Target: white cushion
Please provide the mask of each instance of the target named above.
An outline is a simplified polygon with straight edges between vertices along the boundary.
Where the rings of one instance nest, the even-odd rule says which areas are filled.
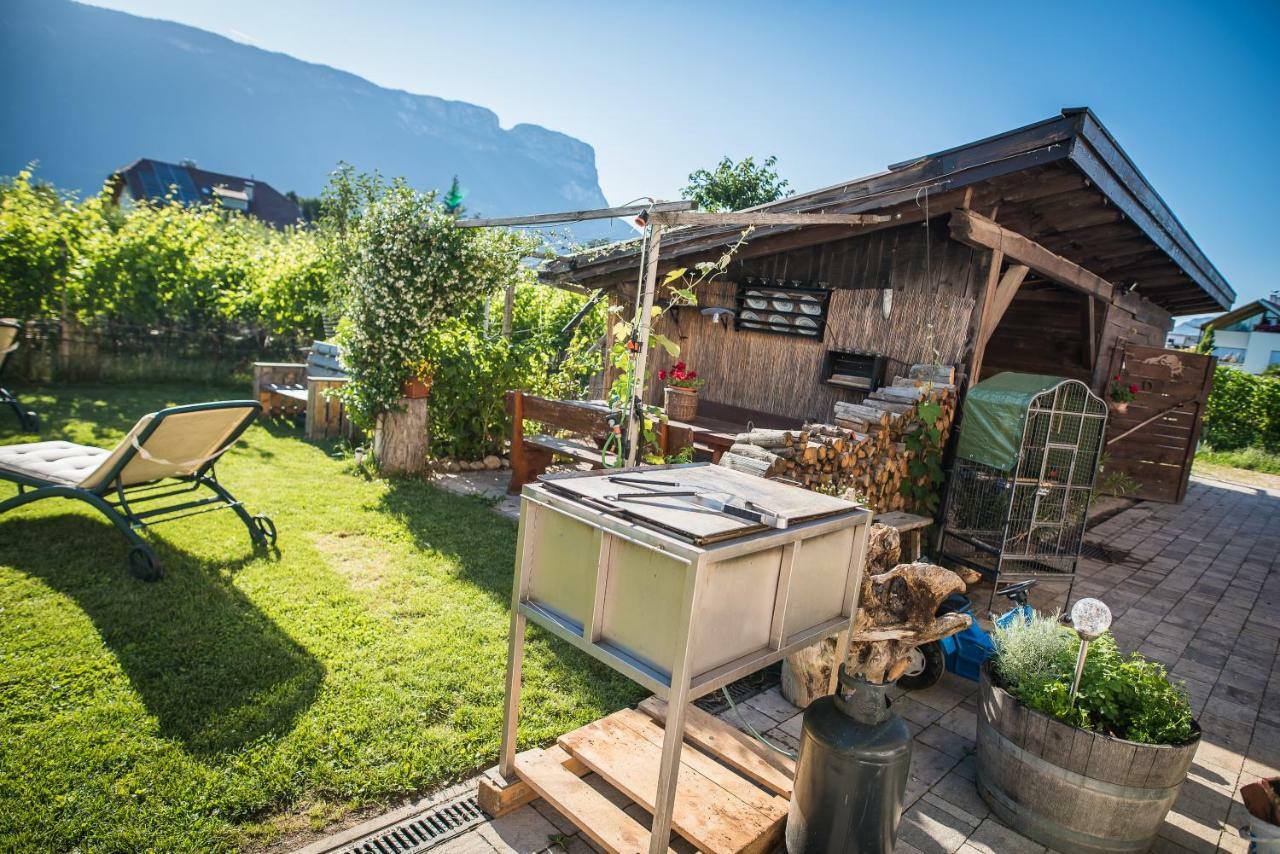
[[[43,442],[0,446],[0,472],[7,471],[55,484],[73,486],[78,485],[94,472],[112,454],[109,450],[62,441]]]

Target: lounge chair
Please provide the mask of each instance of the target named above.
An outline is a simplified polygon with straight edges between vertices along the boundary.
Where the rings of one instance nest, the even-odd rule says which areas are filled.
[[[0,374],[1,374],[10,354],[18,348],[22,327],[19,322],[9,319],[0,319]],[[0,386],[0,405],[11,407],[16,414],[23,430],[27,432],[36,432],[38,428],[38,418],[35,412],[26,409],[9,390]]]
[[[261,411],[256,401],[225,401],[173,407],[143,416],[114,450],[59,441],[0,446],[0,479],[18,483],[19,494],[0,504],[0,514],[41,499],[57,497],[82,500],[101,511],[127,539],[131,546],[127,559],[132,573],[143,580],[157,580],[161,575],[159,560],[138,533],[148,526],[212,510],[231,508],[246,526],[255,545],[267,546],[275,543],[276,527],[267,516],[251,516],[217,479],[213,467]],[[215,493],[211,496],[193,496],[202,486]]]

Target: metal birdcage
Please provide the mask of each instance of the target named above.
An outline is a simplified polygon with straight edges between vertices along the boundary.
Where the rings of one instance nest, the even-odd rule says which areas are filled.
[[[949,481],[939,550],[942,556],[971,567],[994,579],[994,586],[1034,578],[1073,581],[1082,544],[1107,417],[1107,404],[1080,381],[1037,375],[1005,373],[973,386],[966,401],[958,451]]]

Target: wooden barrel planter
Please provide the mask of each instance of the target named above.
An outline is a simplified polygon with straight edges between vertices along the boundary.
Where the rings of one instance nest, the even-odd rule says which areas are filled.
[[[1198,726],[1191,741],[1181,745],[1149,745],[1123,740],[1066,725],[1025,705],[991,681],[988,664],[982,670],[977,747],[977,785],[981,795],[998,819],[1028,837],[1061,852],[1145,852],[1152,846],[1192,762],[1200,738]]]

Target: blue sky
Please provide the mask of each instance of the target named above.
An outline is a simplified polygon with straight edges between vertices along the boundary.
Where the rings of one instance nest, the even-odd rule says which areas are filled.
[[[676,197],[690,171],[728,156],[777,154],[780,170],[799,191],[881,170],[887,165],[1054,115],[1062,106],[1090,106],[1118,139],[1245,302],[1280,287],[1280,243],[1272,204],[1280,189],[1272,147],[1280,135],[1280,3],[1007,3],[973,4],[682,2],[410,2],[406,0],[95,0],[97,5],[198,26],[250,44],[354,72],[380,85],[471,102],[495,110],[504,126],[528,121],[571,134],[595,146],[602,189],[613,204],[641,196]]]

